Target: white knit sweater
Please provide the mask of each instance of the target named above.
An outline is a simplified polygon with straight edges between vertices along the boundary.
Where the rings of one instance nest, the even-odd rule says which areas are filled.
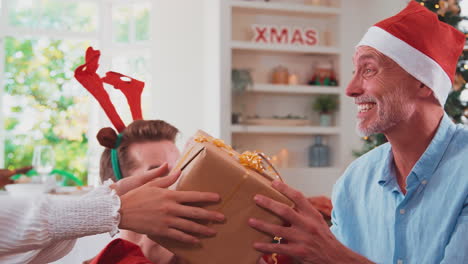
[[[108,187],[112,182],[107,182],[103,185],[83,196],[73,197],[64,197],[51,195],[31,197],[15,197],[4,195],[0,197],[0,263],[48,263],[61,258],[71,251],[77,238],[85,236],[108,232],[113,235],[118,232],[120,200],[113,190]]]

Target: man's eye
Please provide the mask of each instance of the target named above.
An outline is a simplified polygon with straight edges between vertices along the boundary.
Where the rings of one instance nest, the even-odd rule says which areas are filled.
[[[373,69],[369,68],[364,70],[364,75],[370,75],[374,73],[375,71]]]

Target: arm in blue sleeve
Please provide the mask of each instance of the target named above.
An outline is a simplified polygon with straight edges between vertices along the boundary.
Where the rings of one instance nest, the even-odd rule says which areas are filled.
[[[468,196],[467,198],[462,211],[458,219],[454,230],[449,242],[446,247],[444,257],[440,264],[463,263],[468,263],[468,242],[467,238],[468,236]]]

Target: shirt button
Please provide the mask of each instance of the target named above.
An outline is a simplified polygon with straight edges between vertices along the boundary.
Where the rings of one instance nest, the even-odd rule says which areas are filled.
[[[428,184],[427,183],[427,180],[423,180],[421,183],[424,185]]]
[[[403,264],[403,260],[399,260],[398,259],[397,264]]]
[[[405,209],[400,209],[400,214],[403,214],[401,215],[405,214],[406,210],[405,212]]]

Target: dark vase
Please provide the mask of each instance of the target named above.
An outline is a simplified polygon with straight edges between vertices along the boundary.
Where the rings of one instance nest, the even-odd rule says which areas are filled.
[[[330,166],[330,161],[329,163],[330,157],[329,148],[328,146],[323,144],[322,140],[322,136],[317,135],[316,137],[315,135],[315,143],[311,146],[309,148],[309,166],[312,167],[325,167]]]

